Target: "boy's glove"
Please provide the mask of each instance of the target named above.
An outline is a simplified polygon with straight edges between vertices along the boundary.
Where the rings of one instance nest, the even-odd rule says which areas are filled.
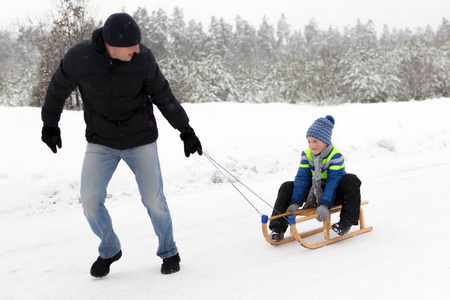
[[[52,153],[57,153],[57,148],[55,147],[62,148],[61,132],[59,127],[49,127],[44,125],[44,126],[42,130],[42,136],[41,138],[43,142],[47,144],[49,148],[54,152]]]
[[[326,221],[328,217],[329,213],[329,209],[328,208],[325,204],[321,204],[314,213],[318,214],[317,220],[320,222]]]
[[[300,205],[296,203],[293,203],[287,208],[286,213],[288,213],[289,212],[293,214],[295,212],[299,209]]]
[[[202,155],[202,147],[200,142],[198,138],[195,134],[194,130],[190,127],[188,130],[181,133],[180,136],[184,143],[184,150],[186,157],[189,157],[191,153],[192,154],[196,152],[200,155]]]

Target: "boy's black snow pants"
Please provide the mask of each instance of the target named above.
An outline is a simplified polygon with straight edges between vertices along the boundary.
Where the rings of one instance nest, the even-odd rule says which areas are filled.
[[[358,225],[360,212],[360,205],[361,201],[360,190],[361,182],[357,176],[353,174],[346,174],[341,180],[339,184],[336,196],[332,205],[343,205],[340,214],[340,220],[350,223],[354,225]],[[273,216],[284,213],[291,203],[291,199],[294,185],[294,181],[289,181],[282,184],[279,190],[272,215]],[[288,222],[286,218],[278,218],[270,221],[269,226],[271,230],[275,227],[279,227],[285,232],[288,227]]]

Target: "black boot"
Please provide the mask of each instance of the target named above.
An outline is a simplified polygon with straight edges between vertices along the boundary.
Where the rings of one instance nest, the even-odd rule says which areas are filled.
[[[343,236],[343,235],[347,234],[352,226],[352,224],[348,222],[342,221],[340,221],[332,226],[332,230],[338,234],[339,236]]]
[[[161,273],[164,274],[170,274],[178,272],[180,269],[180,264],[179,264],[181,260],[179,255],[177,252],[177,254],[171,257],[163,259],[163,263],[161,267]]]
[[[280,241],[284,239],[284,231],[279,227],[274,227],[270,235],[270,238],[274,241]]]
[[[91,268],[90,273],[93,277],[97,277],[98,278],[103,277],[109,274],[110,270],[110,265],[114,262],[120,259],[122,255],[122,251],[120,250],[117,254],[110,258],[104,259],[99,256],[97,259],[93,264]]]

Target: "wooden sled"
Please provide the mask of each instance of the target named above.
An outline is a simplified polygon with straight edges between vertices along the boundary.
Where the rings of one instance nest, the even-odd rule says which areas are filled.
[[[368,201],[363,201],[361,202],[359,223],[360,229],[356,231],[351,231],[345,235],[332,238],[330,238],[331,220],[331,215],[334,213],[340,212],[342,206],[340,205],[333,206],[329,211],[329,215],[327,220],[323,222],[323,226],[320,228],[302,233],[299,233],[297,229],[297,223],[303,222],[317,218],[319,216],[315,212],[317,208],[315,207],[296,211],[294,216],[290,213],[286,213],[274,216],[269,218],[266,214],[261,217],[262,223],[262,227],[263,235],[270,244],[275,245],[279,245],[296,240],[303,246],[310,249],[314,249],[333,243],[352,237],[371,231],[373,227],[365,227],[364,216],[362,206],[368,204]],[[272,240],[268,232],[268,221],[274,219],[280,218],[284,217],[288,218],[292,235],[291,237],[287,237],[279,241]],[[324,232],[324,240],[320,242],[310,244],[310,243],[305,242],[304,238],[321,232]]]

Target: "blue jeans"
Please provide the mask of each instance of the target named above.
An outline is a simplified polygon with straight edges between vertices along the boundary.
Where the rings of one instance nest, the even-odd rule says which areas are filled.
[[[83,163],[81,181],[81,201],[84,213],[89,224],[94,233],[100,238],[101,242],[98,249],[100,257],[109,258],[118,253],[121,248],[120,242],[113,229],[111,218],[104,204],[107,193],[107,187],[120,160],[124,160],[133,172],[141,195],[142,202],[147,209],[155,232],[159,240],[157,255],[164,259],[177,254],[178,250],[173,238],[172,222],[168,206],[163,191],[163,186],[156,142],[151,144],[124,150],[119,150],[96,144],[88,143]]]

